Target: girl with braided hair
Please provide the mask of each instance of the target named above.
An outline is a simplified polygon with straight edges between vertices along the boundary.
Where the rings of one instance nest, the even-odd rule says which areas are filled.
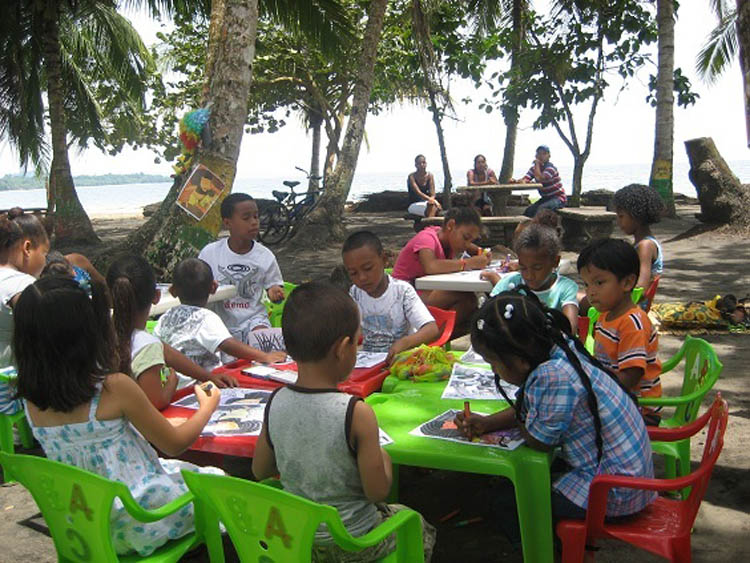
[[[635,402],[613,374],[587,353],[582,344],[569,336],[567,319],[558,311],[546,308],[526,286],[521,286],[514,291],[504,292],[488,300],[472,319],[471,345],[493,368],[498,388],[512,407],[488,416],[473,413],[466,417],[460,412],[455,423],[468,437],[518,426],[529,447],[546,452],[560,446],[560,457],[569,468],[552,482],[552,518],[585,518],[589,487],[594,476],[600,473],[653,478],[651,446],[642,417]],[[629,489],[613,489],[608,498],[607,514],[609,518],[635,514],[654,500],[656,493]],[[506,396],[499,384],[499,377],[520,387],[514,400]],[[516,521],[509,526],[504,522],[505,531],[511,541],[520,540]]]
[[[664,261],[662,247],[651,232],[651,225],[659,221],[664,210],[664,206],[656,190],[645,185],[637,184],[632,184],[619,189],[614,195],[614,206],[617,216],[618,227],[627,235],[631,235],[635,238],[633,243],[640,260],[640,267],[639,274],[635,287],[647,288],[654,277],[663,273],[663,265]]]

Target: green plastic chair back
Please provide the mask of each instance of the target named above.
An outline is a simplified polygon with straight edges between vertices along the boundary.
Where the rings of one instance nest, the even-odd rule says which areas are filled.
[[[266,293],[264,291],[264,300],[271,324],[271,326],[277,328],[281,327],[281,320],[285,304],[290,294],[297,286],[297,285],[290,282],[284,282],[284,289],[285,297],[280,303],[274,303],[269,300]]]
[[[190,549],[199,542],[197,534],[193,534],[169,542],[147,557],[135,555],[118,557],[114,550],[111,539],[110,514],[115,497],[119,498],[130,515],[141,522],[153,522],[177,511],[192,501],[193,497],[188,493],[155,510],[144,510],[133,498],[128,489],[123,483],[112,481],[84,470],[40,457],[1,452],[0,461],[5,471],[10,470],[22,485],[30,491],[48,526],[60,561],[69,562],[92,562],[143,561],[153,563],[163,563],[177,561]]]
[[[674,415],[661,421],[660,426],[670,428],[683,426],[696,420],[702,402],[706,394],[713,388],[721,373],[723,366],[711,345],[705,340],[688,336],[678,352],[662,365],[662,374],[672,371],[684,360],[683,383],[680,395],[676,397],[639,398],[639,404],[645,406],[675,407]],[[665,473],[668,479],[688,475],[690,471],[690,438],[669,442],[652,441],[653,452],[665,455]],[[682,489],[682,498],[687,498],[690,488]]]
[[[386,274],[391,275],[392,275],[393,271],[393,268],[385,268],[384,271]]]
[[[0,414],[0,451],[10,453],[14,453],[15,449],[13,433],[13,426],[17,428],[23,447],[29,449],[33,447],[33,437],[31,429],[26,419],[23,409],[11,414]],[[11,367],[0,370],[0,384],[7,385],[14,385],[17,375],[15,368]],[[5,470],[3,475],[5,483],[13,481],[10,470]]]
[[[156,320],[148,320],[146,323],[146,331],[151,334],[153,334],[156,326],[157,322]]]
[[[363,536],[355,538],[348,533],[334,507],[319,504],[268,485],[231,477],[182,471],[185,481],[195,496],[196,513],[201,513],[200,520],[206,524],[205,535],[211,562],[223,562],[224,558],[219,531],[219,520],[224,524],[242,563],[310,562],[315,532],[321,523],[325,523],[337,544],[350,551],[357,551],[376,544],[393,533],[397,534],[397,550],[382,560],[414,563],[424,560],[420,516],[412,510],[401,511]]]

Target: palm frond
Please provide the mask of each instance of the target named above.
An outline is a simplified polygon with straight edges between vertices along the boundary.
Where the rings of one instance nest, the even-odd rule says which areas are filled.
[[[726,14],[728,14],[732,9],[729,4],[728,0],[709,0],[709,4],[710,8],[716,15],[719,20],[722,20]]]
[[[729,10],[720,21],[716,28],[711,31],[706,43],[698,54],[696,61],[696,70],[702,79],[709,84],[713,84],[730,65],[737,55],[738,51],[738,41],[736,24],[737,15],[735,10]]]
[[[207,18],[210,16],[211,8],[211,0],[121,0],[119,3],[121,7],[133,9],[144,8],[148,11],[149,15],[153,18],[172,17],[178,14],[192,17],[198,15]]]
[[[266,17],[293,33],[303,34],[324,52],[333,54],[339,52],[356,37],[355,27],[343,5],[337,0],[260,0],[259,9],[261,17]]]

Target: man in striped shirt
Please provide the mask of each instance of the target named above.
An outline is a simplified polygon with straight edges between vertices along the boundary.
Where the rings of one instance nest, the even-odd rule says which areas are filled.
[[[550,151],[549,147],[545,145],[541,145],[536,150],[536,154],[535,159],[531,167],[524,177],[519,180],[520,183],[538,182],[543,185],[539,189],[540,199],[528,207],[523,213],[525,216],[533,218],[540,209],[558,210],[566,205],[566,195],[558,172],[555,166],[549,161],[550,157]]]

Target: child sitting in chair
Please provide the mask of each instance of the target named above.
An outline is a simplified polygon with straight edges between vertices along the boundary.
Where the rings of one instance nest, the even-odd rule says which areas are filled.
[[[381,242],[376,235],[368,231],[361,231],[350,235],[344,243],[342,250],[342,258],[347,272],[353,284],[349,292],[351,296],[357,304],[361,313],[364,350],[375,352],[389,352],[386,360],[389,365],[394,356],[404,350],[434,341],[439,335],[439,329],[427,307],[420,299],[412,285],[404,281],[393,278],[385,273],[385,259]]]
[[[337,390],[336,385],[348,377],[355,364],[360,328],[359,314],[355,302],[343,291],[327,284],[308,283],[297,287],[287,300],[282,321],[282,329],[288,352],[298,364],[298,378],[296,384],[278,388],[269,399],[262,430],[258,440],[252,465],[254,476],[260,480],[279,474],[285,491],[337,508],[346,529],[355,537],[362,536],[405,506],[383,503],[392,487],[392,469],[390,457],[379,445],[378,423],[372,408],[360,399]],[[379,544],[356,553],[346,551],[336,545],[327,529],[323,526],[316,532],[313,561],[345,560],[349,562],[375,561],[395,550],[395,537],[391,536]],[[436,530],[422,519],[425,561],[430,561]]]
[[[279,362],[286,360],[286,353],[281,351],[267,353],[247,345],[233,338],[221,319],[216,313],[205,308],[210,294],[216,291],[217,285],[213,278],[210,266],[202,260],[195,258],[188,258],[179,263],[175,269],[170,293],[179,299],[181,304],[168,310],[159,320],[154,331],[160,339],[179,351],[209,372],[222,364],[219,351],[231,357],[247,359],[265,363]]]

